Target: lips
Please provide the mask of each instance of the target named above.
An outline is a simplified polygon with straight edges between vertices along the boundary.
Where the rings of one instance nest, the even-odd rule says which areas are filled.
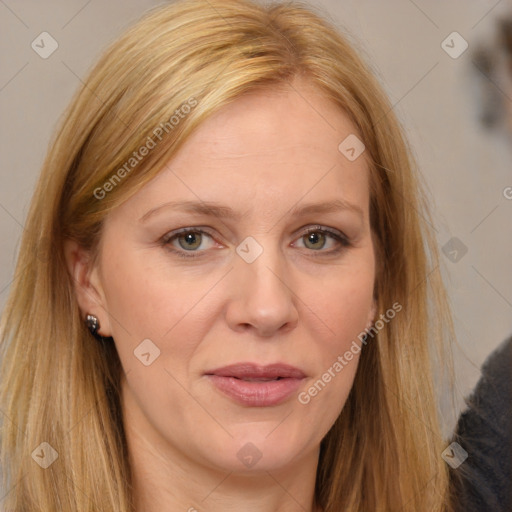
[[[297,368],[286,364],[277,364],[262,366],[251,363],[239,363],[205,372],[205,375],[218,390],[240,404],[255,407],[265,407],[278,405],[286,400],[300,387],[302,380],[306,378],[304,372]]]

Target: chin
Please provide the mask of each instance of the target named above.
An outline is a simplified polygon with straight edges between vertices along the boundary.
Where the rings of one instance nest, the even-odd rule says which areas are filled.
[[[206,454],[212,463],[226,471],[231,471],[240,474],[254,474],[260,472],[282,470],[297,463],[312,446],[307,446],[304,439],[300,440],[288,429],[282,428],[281,432],[277,433],[280,427],[276,428],[275,422],[269,430],[267,422],[264,428],[252,429],[246,425],[242,433],[233,436],[228,442],[219,440],[215,460],[211,460],[212,452]]]

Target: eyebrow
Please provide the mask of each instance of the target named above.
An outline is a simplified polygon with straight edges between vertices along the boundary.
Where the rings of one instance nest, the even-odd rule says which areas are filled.
[[[158,212],[164,209],[182,210],[192,214],[198,214],[209,215],[221,219],[228,219],[238,221],[247,216],[247,212],[244,213],[236,212],[231,208],[215,202],[201,201],[177,201],[163,204],[148,211],[138,221],[144,223],[151,217]],[[290,211],[288,215],[294,217],[302,217],[310,214],[333,213],[344,211],[350,211],[364,217],[363,210],[357,205],[348,202],[342,199],[337,199],[318,203],[311,203],[300,206],[296,206]]]

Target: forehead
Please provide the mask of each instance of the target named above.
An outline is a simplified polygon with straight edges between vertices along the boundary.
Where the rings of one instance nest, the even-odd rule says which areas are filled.
[[[305,82],[296,82],[289,87],[276,89],[269,88],[252,92],[223,107],[199,126],[159,174],[132,198],[138,212],[147,203],[159,204],[174,200],[212,201],[229,204],[233,209],[246,211],[253,205],[260,215],[280,207],[292,207],[302,200],[306,202],[341,199],[358,204],[365,210],[368,199],[368,171],[364,153],[352,162],[340,149],[340,144],[349,137],[359,136],[355,127],[346,113],[314,87]],[[141,204],[136,206],[138,198]]]
[[[333,102],[325,97],[320,90],[308,82],[301,80],[289,85],[273,89],[267,88],[249,93],[228,104],[205,122],[188,143],[203,153],[208,153],[210,158],[243,158],[248,157],[265,159],[268,152],[286,154],[292,160],[298,149],[302,153],[323,153],[327,159],[339,156],[338,146],[343,138],[358,131],[344,111]]]

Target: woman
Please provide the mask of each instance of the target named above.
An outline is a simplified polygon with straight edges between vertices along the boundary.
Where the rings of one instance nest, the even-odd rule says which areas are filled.
[[[415,511],[448,511],[448,468],[441,455],[446,446],[438,422],[431,368],[443,369],[447,360],[442,333],[450,323],[428,211],[408,148],[391,107],[373,76],[342,35],[310,9],[294,2],[266,7],[244,0],[185,0],[150,12],[108,49],[72,102],[46,160],[30,210],[17,266],[20,277],[13,286],[2,320],[2,458],[7,494],[4,505],[17,510],[115,511],[208,510]]]

